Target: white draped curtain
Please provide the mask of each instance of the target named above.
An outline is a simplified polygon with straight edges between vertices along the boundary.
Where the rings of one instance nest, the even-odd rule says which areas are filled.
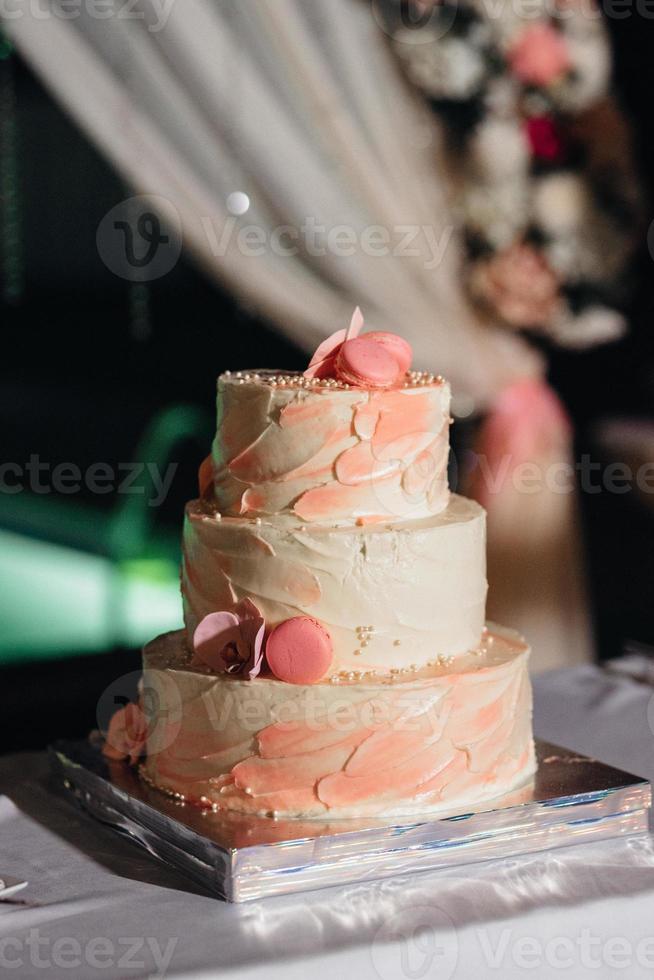
[[[204,268],[308,352],[330,332],[348,323],[353,307],[360,304],[370,325],[400,332],[413,344],[418,366],[438,370],[482,409],[513,382],[543,373],[541,358],[518,336],[481,320],[467,302],[462,287],[462,250],[442,146],[443,135],[433,116],[402,78],[372,0],[148,0],[71,4],[16,2],[2,5],[4,30],[56,98],[103,151],[137,193],[154,197],[163,217],[180,224],[184,245]],[[536,651],[536,667],[588,657],[588,634],[578,568],[553,547],[544,557],[546,579],[561,581],[561,600],[551,610],[553,642],[541,641]],[[572,498],[554,497],[545,490],[538,501],[532,495],[517,502],[527,515],[520,532],[528,534],[530,511],[544,511],[566,550],[577,540]],[[509,561],[502,572],[503,597],[496,611],[511,623],[511,595],[521,588]],[[238,231],[254,226],[264,244],[256,256],[243,247]],[[249,208],[241,217],[231,214],[227,202],[236,191],[248,196]],[[306,229],[322,229],[318,248],[308,242]],[[510,539],[508,552],[519,553],[522,542]],[[529,610],[516,623],[529,632]],[[328,232],[333,247],[323,247]]]

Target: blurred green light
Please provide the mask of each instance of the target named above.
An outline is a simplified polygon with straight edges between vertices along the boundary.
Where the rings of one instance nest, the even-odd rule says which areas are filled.
[[[178,569],[172,561],[154,559],[120,564],[106,558],[0,530],[0,663],[63,657],[79,654],[107,651],[117,647],[140,646],[159,633],[178,628],[181,622]]]

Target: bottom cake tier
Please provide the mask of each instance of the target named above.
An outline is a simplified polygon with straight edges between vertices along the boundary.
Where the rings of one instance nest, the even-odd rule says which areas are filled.
[[[182,632],[166,634],[145,647],[143,704],[148,718],[148,752],[141,773],[150,784],[191,804],[252,814],[291,817],[336,817],[414,815],[468,807],[510,792],[530,777],[535,767],[531,717],[531,690],[527,668],[529,649],[515,632],[490,625],[480,647],[447,666],[427,668],[407,679],[403,674],[309,686],[291,685],[266,676],[250,681],[190,669]]]

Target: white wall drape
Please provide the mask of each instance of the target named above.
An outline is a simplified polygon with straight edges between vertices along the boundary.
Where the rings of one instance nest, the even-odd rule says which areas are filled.
[[[77,5],[74,17],[52,2],[4,4],[3,28],[46,85],[138,193],[156,197],[164,216],[178,215],[185,247],[214,275],[292,339],[311,351],[326,334],[346,324],[357,303],[376,329],[399,330],[415,347],[417,366],[437,369],[482,407],[516,379],[542,373],[541,358],[519,337],[480,321],[465,300],[461,282],[462,254],[455,215],[448,204],[448,181],[438,125],[402,77],[371,4],[357,0],[151,0]],[[343,226],[353,254],[335,254],[336,248],[310,248],[303,236],[299,253],[288,257],[269,244],[280,227],[303,228],[308,221],[335,234]],[[248,225],[260,228],[265,244],[260,255],[244,254],[237,232]],[[241,218],[230,216],[226,201],[235,190],[249,195],[250,208]],[[388,244],[368,244],[380,228]],[[556,519],[571,523],[571,506]],[[566,661],[565,649],[546,662]],[[398,248],[411,236],[409,254]]]
[[[459,387],[483,403],[511,379],[540,370],[540,361],[520,339],[479,322],[463,298],[458,272],[461,258],[455,218],[448,209],[439,131],[430,115],[405,84],[371,6],[358,0],[244,0],[174,0],[165,19],[162,4],[144,0],[128,16],[124,0],[115,0],[113,17],[93,17],[93,5],[79,4],[79,16],[64,20],[53,2],[51,16],[35,16],[35,5],[16,3],[17,16],[4,20],[4,28],[50,89],[138,192],[163,198],[180,216],[184,242],[210,271],[308,350],[348,318],[357,303],[378,328],[399,329],[413,343],[421,366],[435,365]],[[272,247],[256,258],[239,250],[238,228],[256,225],[269,243],[274,230],[286,225],[300,230],[308,221],[336,233],[340,225],[356,238],[351,254],[281,255]],[[250,210],[236,221],[225,206],[230,193],[239,190],[250,196]],[[370,250],[362,242],[375,227],[384,229],[391,242]],[[216,255],[216,245],[234,226],[226,248]],[[441,261],[433,268],[438,247],[445,247]]]

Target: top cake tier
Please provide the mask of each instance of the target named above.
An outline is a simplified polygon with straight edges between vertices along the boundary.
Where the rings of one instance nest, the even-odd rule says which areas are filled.
[[[342,525],[427,517],[445,509],[449,496],[447,469],[449,451],[450,387],[442,378],[419,372],[408,372],[400,385],[382,390],[350,386],[339,381],[262,371],[226,373],[219,378],[217,431],[210,459],[204,464],[201,479],[201,493],[224,515],[256,517],[290,513],[307,523]]]

